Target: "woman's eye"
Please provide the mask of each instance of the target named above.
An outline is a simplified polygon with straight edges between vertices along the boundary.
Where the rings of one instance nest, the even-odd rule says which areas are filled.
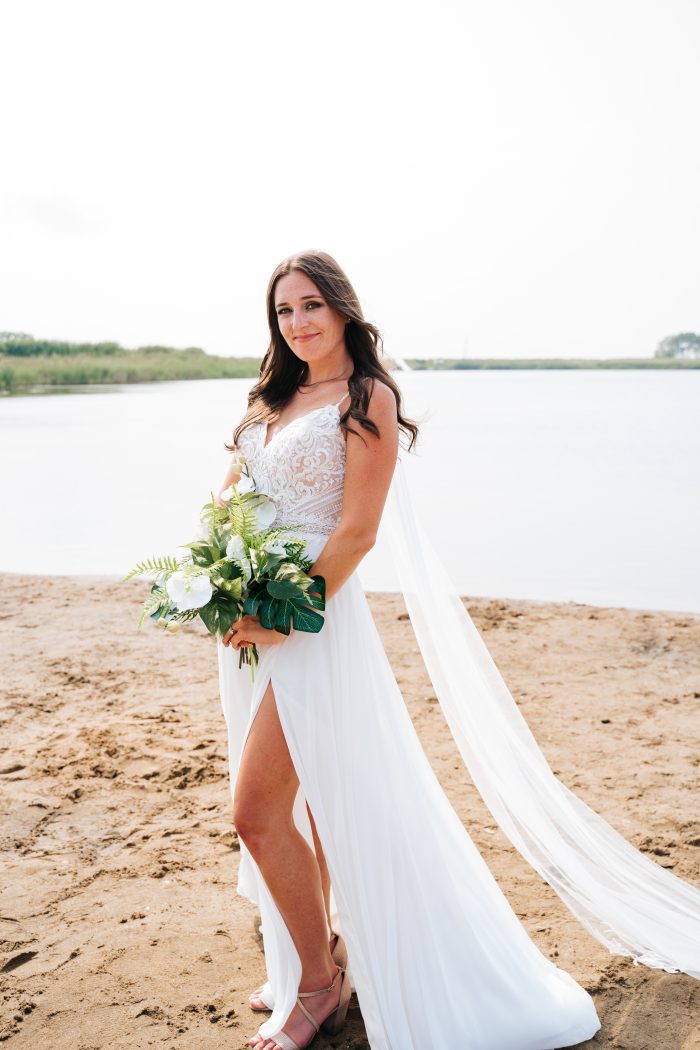
[[[320,307],[323,305],[322,303],[313,301],[306,304],[307,306]],[[277,312],[278,316],[286,312],[290,309],[287,307],[281,307]]]

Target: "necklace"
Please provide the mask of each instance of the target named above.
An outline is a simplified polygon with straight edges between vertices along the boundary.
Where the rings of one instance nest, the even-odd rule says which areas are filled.
[[[321,384],[333,381],[340,379],[344,379],[349,378],[342,375],[337,376],[328,379],[320,380],[312,383],[308,383],[300,384],[298,386],[302,393],[305,392],[301,387],[314,387]]]

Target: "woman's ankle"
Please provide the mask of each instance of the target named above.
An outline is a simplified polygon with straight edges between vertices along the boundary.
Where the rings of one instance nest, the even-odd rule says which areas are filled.
[[[330,966],[326,969],[308,970],[302,974],[299,986],[299,992],[313,991],[330,988],[338,972],[338,966],[330,959]]]

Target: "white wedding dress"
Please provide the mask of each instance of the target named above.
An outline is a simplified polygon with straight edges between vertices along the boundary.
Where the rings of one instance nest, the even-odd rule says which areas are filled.
[[[245,740],[270,679],[273,686],[279,717],[300,784],[294,811],[296,825],[312,845],[306,802],[312,811],[331,875],[334,927],[346,940],[352,979],[372,1050],[548,1050],[575,1045],[592,1037],[601,1026],[591,997],[576,981],[539,951],[516,916],[440,786],[416,734],[375,625],[356,571],[327,602],[320,634],[294,633],[278,646],[262,646],[253,684],[249,666],[238,667],[239,652],[218,644],[221,699],[227,725],[232,794]],[[266,424],[256,424],[243,431],[239,443],[257,487],[277,501],[277,523],[300,524],[311,558],[317,558],[341,516],[346,443],[339,422],[341,400],[299,416],[274,435],[265,448]],[[287,928],[252,856],[241,842],[238,892],[259,905],[268,981],[263,995],[274,1011],[259,1028],[263,1035],[275,1036],[294,1007],[301,971],[300,960]]]

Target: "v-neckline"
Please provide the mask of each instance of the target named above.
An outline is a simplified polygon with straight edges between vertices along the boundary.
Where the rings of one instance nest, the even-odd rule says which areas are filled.
[[[292,419],[284,426],[273,434],[269,441],[267,439],[269,421],[262,421],[262,451],[266,451],[279,435],[283,433],[296,422],[309,416],[316,412],[329,408],[334,408],[339,412],[339,406],[345,398],[350,395],[348,390],[337,402],[330,402],[312,409]]]

